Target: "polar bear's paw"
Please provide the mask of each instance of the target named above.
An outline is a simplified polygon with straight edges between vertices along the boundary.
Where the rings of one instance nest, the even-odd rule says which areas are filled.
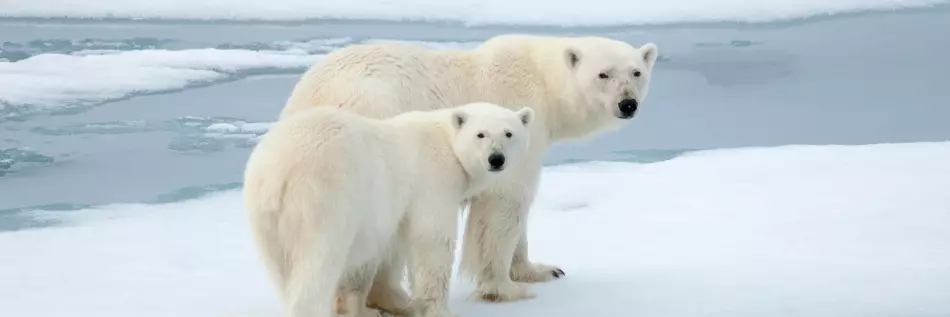
[[[510,272],[510,276],[513,281],[527,283],[532,283],[545,282],[555,280],[565,276],[565,272],[561,269],[557,267],[549,265],[536,263],[534,264],[528,263],[524,263],[519,265],[513,265]]]
[[[492,302],[501,302],[525,300],[535,298],[535,294],[531,289],[530,285],[522,283],[509,281],[498,284],[484,284],[478,287],[472,296],[483,301]]]

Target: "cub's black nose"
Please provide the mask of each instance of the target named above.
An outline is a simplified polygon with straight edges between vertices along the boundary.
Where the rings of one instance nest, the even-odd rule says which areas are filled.
[[[633,116],[637,109],[638,103],[635,99],[625,99],[619,102],[618,107],[623,118],[629,118]]]
[[[488,157],[488,161],[492,170],[499,170],[504,166],[505,160],[505,156],[502,154],[497,153],[493,153]]]

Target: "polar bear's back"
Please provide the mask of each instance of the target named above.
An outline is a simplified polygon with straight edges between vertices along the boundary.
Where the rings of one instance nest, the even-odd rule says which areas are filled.
[[[380,43],[352,45],[332,51],[323,59],[312,64],[295,86],[280,115],[284,117],[305,109],[329,105],[346,109],[365,116],[376,118],[388,118],[407,111],[439,109],[472,102],[492,102],[513,110],[530,105],[543,117],[546,101],[571,98],[561,96],[569,73],[564,49],[579,39],[550,36],[520,35],[500,35],[492,38],[472,50],[455,50],[433,49],[406,43]]]
[[[446,108],[468,102],[470,90],[476,88],[466,83],[473,78],[474,74],[466,70],[474,68],[470,52],[433,50],[409,44],[397,43],[378,43],[353,45],[333,51],[323,60],[314,63],[297,83],[281,114],[282,118],[302,110],[316,106],[331,105],[346,109],[362,115],[377,118],[387,118],[407,111]]]

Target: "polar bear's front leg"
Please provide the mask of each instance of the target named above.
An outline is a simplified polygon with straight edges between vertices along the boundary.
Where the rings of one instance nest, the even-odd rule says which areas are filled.
[[[512,266],[512,261],[517,243],[526,223],[521,212],[521,201],[509,195],[499,194],[494,188],[472,200],[465,232],[462,260],[462,270],[475,278],[477,288],[473,296],[481,300],[494,302],[523,300],[536,297],[529,286],[512,280],[509,273]]]
[[[532,263],[528,258],[528,247],[527,234],[525,229],[522,233],[514,253],[510,275],[512,280],[520,282],[533,283],[551,281],[567,275],[564,271],[557,267],[545,264],[537,263]]]
[[[530,166],[525,169],[520,182],[516,182],[517,186],[507,188],[505,192],[512,193],[509,198],[521,200],[503,205],[508,206],[509,210],[496,210],[495,213],[506,213],[518,215],[510,218],[519,220],[517,227],[517,237],[506,241],[511,241],[516,244],[513,252],[509,275],[512,280],[518,282],[532,283],[552,281],[566,275],[564,271],[557,267],[545,264],[531,262],[528,256],[527,219],[537,191],[540,175],[541,165]],[[503,226],[505,223],[499,223],[495,226]]]
[[[448,307],[448,295],[453,267],[458,225],[459,202],[427,202],[414,206],[410,212],[401,235],[409,252],[409,264],[408,271],[412,286],[412,297],[409,307],[413,316],[428,317],[456,317]]]

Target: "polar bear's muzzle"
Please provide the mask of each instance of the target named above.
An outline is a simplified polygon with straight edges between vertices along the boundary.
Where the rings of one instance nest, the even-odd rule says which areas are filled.
[[[619,114],[619,118],[624,119],[628,119],[633,118],[635,114],[638,107],[638,103],[636,99],[625,99],[621,100],[618,104]]]
[[[489,171],[496,172],[504,170],[506,158],[504,154],[498,153],[497,152],[489,155],[488,159],[489,167]]]

